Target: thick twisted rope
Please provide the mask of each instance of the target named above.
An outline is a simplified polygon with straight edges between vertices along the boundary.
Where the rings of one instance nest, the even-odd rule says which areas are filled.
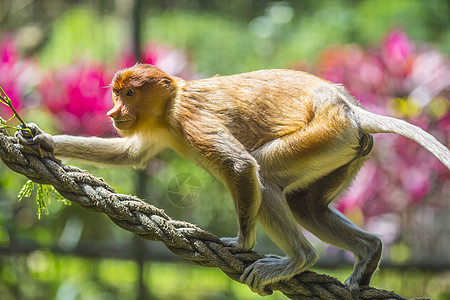
[[[169,250],[181,257],[192,261],[200,265],[219,268],[232,279],[238,281],[245,268],[263,256],[255,252],[240,252],[231,247],[225,247],[218,237],[189,223],[171,219],[164,211],[145,202],[134,196],[119,194],[104,181],[91,175],[85,171],[73,166],[63,165],[55,158],[41,158],[29,148],[20,145],[17,138],[8,136],[4,130],[0,130],[0,157],[7,166],[14,171],[24,175],[36,183],[49,184],[53,185],[60,194],[71,201],[77,203],[87,210],[106,213],[112,221],[122,228],[149,240],[157,240],[163,242]],[[392,292],[367,287],[361,289],[358,295],[352,295],[346,287],[336,279],[326,275],[319,274],[307,270],[287,281],[274,283],[267,286],[270,290],[279,290],[291,299],[405,299]]]

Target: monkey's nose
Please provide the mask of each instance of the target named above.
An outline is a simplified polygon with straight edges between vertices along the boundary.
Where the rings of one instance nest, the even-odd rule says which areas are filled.
[[[108,116],[114,119],[117,118],[120,112],[120,105],[115,105],[112,109],[107,112],[107,116]]]

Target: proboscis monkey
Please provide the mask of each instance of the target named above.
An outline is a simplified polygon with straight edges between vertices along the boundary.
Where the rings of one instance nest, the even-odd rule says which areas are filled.
[[[228,187],[234,201],[239,228],[238,237],[222,239],[225,244],[244,251],[251,250],[255,243],[255,227],[258,220],[275,243],[285,251],[286,257],[269,257],[258,260],[247,268],[240,279],[261,296],[270,293],[265,286],[272,282],[288,279],[314,264],[317,258],[316,251],[301,232],[299,224],[324,241],[355,253],[356,262],[353,271],[346,283],[352,291],[363,285],[368,285],[380,259],[383,244],[378,236],[362,230],[328,204],[343,193],[369,156],[373,146],[372,133],[393,132],[412,139],[430,151],[446,166],[450,169],[450,151],[432,136],[421,129],[402,120],[378,115],[364,110],[345,88],[303,72],[288,70],[268,70],[189,81],[174,77],[151,65],[139,64],[117,72],[111,84],[113,107],[108,113],[122,138],[81,137],[62,135],[51,136],[34,125],[30,125],[37,135],[33,140],[58,157],[66,157],[105,164],[143,166],[157,153],[169,147],[198,164],[220,180]],[[18,134],[24,142],[29,141],[23,134]]]

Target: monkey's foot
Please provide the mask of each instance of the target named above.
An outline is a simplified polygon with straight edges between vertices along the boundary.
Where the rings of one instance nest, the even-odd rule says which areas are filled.
[[[262,296],[273,294],[271,290],[265,287],[271,283],[283,280],[287,280],[304,270],[303,265],[289,259],[275,256],[270,256],[258,260],[245,269],[240,279],[240,281],[248,285],[252,291],[257,293]]]
[[[345,280],[344,285],[348,288],[350,292],[354,293],[359,291],[361,287],[365,286],[369,286],[370,280],[373,273],[373,271],[367,273],[364,268],[355,268],[355,269],[351,275]]]
[[[359,291],[360,287],[358,282],[355,282],[350,276],[344,283],[344,284],[348,289],[349,291],[353,293]]]
[[[240,251],[249,251],[253,248],[254,244],[254,242],[248,241],[243,241],[243,240],[236,237],[230,238],[232,237],[226,237],[220,239],[224,245],[224,246],[229,247],[233,247],[239,250]]]
[[[373,274],[377,268],[379,263],[382,251],[382,244],[380,238],[376,237],[373,242],[368,245],[370,245],[369,250],[365,251],[356,261],[353,272],[349,277],[344,283],[348,288],[351,292],[355,292],[359,291],[360,287],[369,286],[371,278]]]

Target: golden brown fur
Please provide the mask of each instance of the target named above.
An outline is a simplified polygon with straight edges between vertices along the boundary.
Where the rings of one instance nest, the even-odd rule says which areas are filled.
[[[257,72],[221,77],[215,77],[207,79],[188,82],[185,88],[180,94],[181,102],[175,108],[175,118],[179,118],[179,122],[183,123],[192,120],[196,123],[204,117],[206,124],[210,118],[216,118],[224,128],[250,151],[255,150],[266,142],[289,134],[307,125],[314,118],[314,114],[311,92],[311,85],[317,84],[315,78],[304,73],[295,72],[298,78],[294,78],[287,76],[284,80],[286,85],[292,85],[295,80],[306,83],[301,86],[297,85],[288,91],[270,83],[281,79],[277,71],[263,73]],[[297,101],[282,101],[291,98]]]

